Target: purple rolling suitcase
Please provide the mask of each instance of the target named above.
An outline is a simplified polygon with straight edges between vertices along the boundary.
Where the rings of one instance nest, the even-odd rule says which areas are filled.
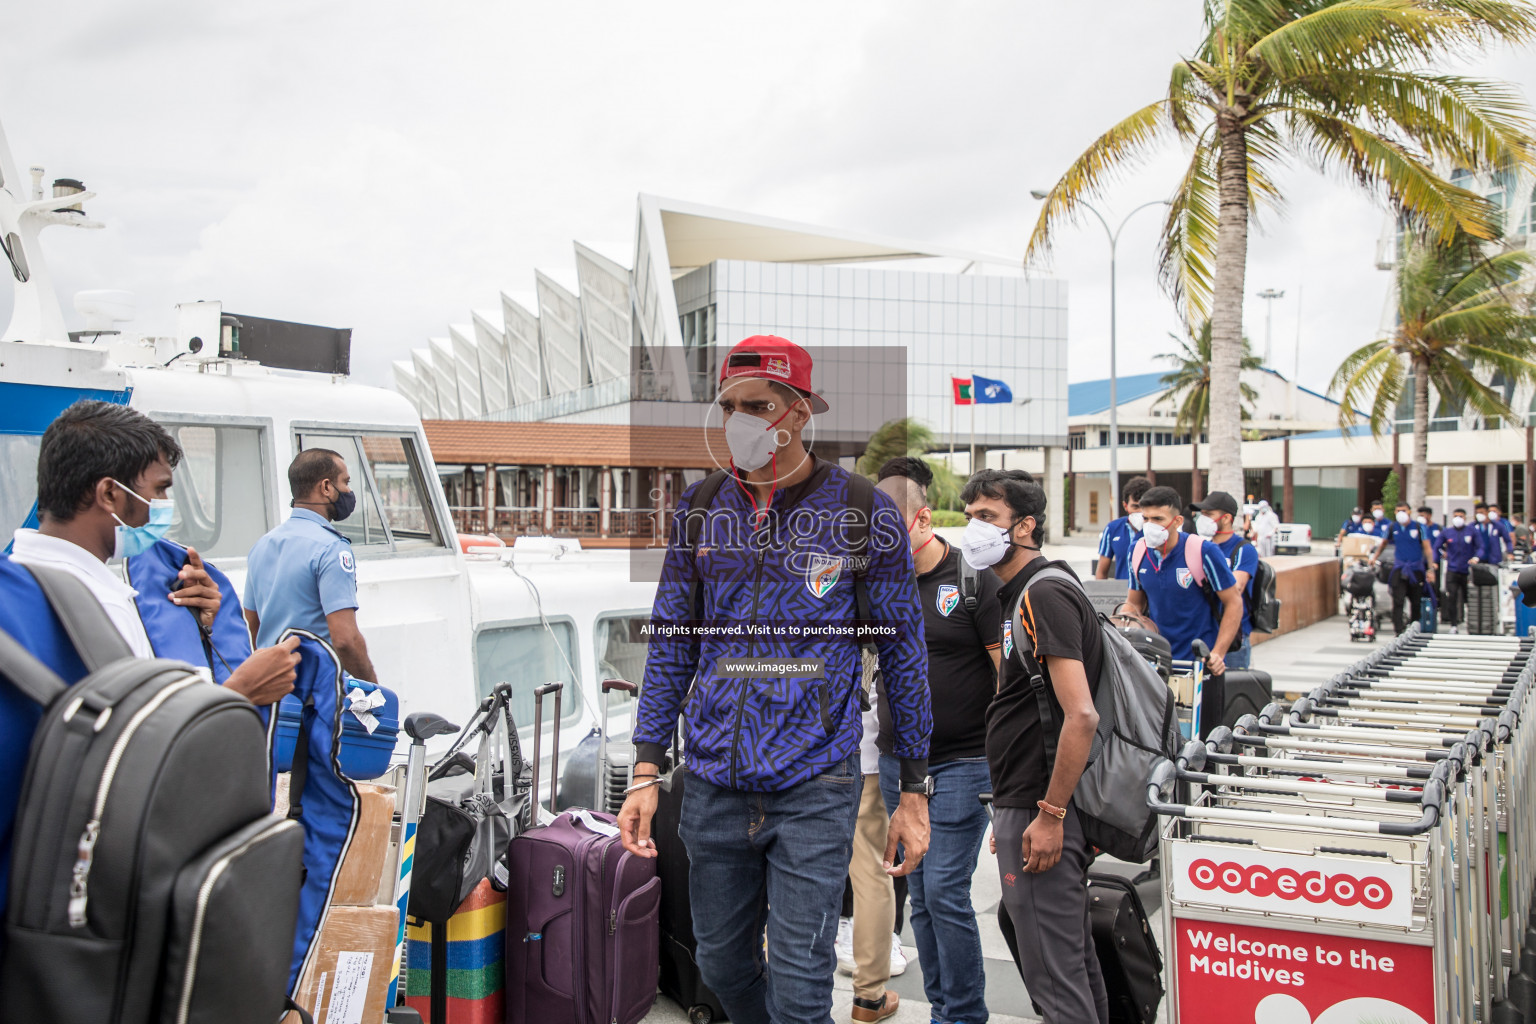
[[[638,858],[622,849],[614,816],[587,810],[563,811],[552,823],[523,832],[509,844],[506,952],[507,1024],[638,1024],[655,1002],[658,978],[660,885],[654,860]],[[533,794],[538,798],[538,756],[536,738]],[[551,775],[558,774],[557,744],[551,760]],[[559,701],[557,685],[554,720],[558,737]],[[536,692],[541,703],[548,686]]]

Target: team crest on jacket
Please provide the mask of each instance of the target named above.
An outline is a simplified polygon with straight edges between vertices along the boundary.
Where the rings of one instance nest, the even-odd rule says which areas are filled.
[[[1176,581],[1181,588],[1188,589],[1191,585],[1193,581],[1193,576],[1191,570],[1185,567],[1180,567],[1175,570],[1175,575]]]
[[[940,585],[937,591],[936,608],[941,615],[948,617],[959,604],[959,593],[956,585]]]
[[[338,554],[338,560],[341,567],[344,571],[350,574],[355,572],[355,564],[354,557],[351,551],[347,549],[343,549]]]
[[[1011,619],[1007,619],[1002,623],[1003,645],[1002,643],[1003,658],[1009,658],[1013,649],[1013,636],[1012,623]]]
[[[807,587],[816,598],[823,598],[834,586],[840,577],[843,559],[839,557],[821,555],[813,559],[807,573]]]

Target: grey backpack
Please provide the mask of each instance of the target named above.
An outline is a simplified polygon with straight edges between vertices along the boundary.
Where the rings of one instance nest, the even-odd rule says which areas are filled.
[[[283,1012],[302,874],[303,832],[296,821],[271,817],[264,729],[257,708],[175,660],[136,658],[85,584],[57,570],[28,567],[89,673],[70,687],[11,636],[0,630],[0,674],[44,709],[31,746],[16,816],[0,997],[7,1020],[80,1024],[270,1024]]]
[[[1054,766],[1060,724],[1050,701],[1043,671],[1026,640],[1034,634],[1032,619],[1024,612],[1025,596],[1031,587],[1045,579],[1068,581],[1082,597],[1083,614],[1096,616],[1103,645],[1103,658],[1093,702],[1100,718],[1089,759],[1072,797],[1086,840],[1109,855],[1128,862],[1145,863],[1157,849],[1158,817],[1145,803],[1145,783],[1155,762],[1176,757],[1180,739],[1173,692],[1150,665],[1106,619],[1094,611],[1081,584],[1071,572],[1058,566],[1045,566],[1027,581],[1011,616],[1017,651],[1030,675],[1030,684],[1038,702],[1047,764]]]

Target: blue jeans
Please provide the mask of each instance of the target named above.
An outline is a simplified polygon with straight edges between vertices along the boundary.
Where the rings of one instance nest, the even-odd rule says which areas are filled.
[[[1248,670],[1251,666],[1252,648],[1250,634],[1243,633],[1239,643],[1230,651],[1226,654],[1224,660],[1226,667],[1238,670]]]
[[[830,1022],[836,960],[834,945],[863,781],[856,754],[813,779],[781,792],[757,793],[717,787],[690,773],[684,794],[679,831],[690,860],[689,892],[700,973],[735,1024],[826,1024]]]
[[[980,758],[950,761],[930,768],[936,787],[929,804],[930,841],[927,855],[908,878],[911,903],[911,923],[924,979],[924,992],[931,1006],[931,1020],[942,1023],[985,1024],[989,1016],[986,1004],[983,954],[971,896],[971,882],[989,819],[977,796],[991,788],[987,761]],[[887,807],[893,814],[899,798],[899,760],[883,755],[880,761],[880,783]]]

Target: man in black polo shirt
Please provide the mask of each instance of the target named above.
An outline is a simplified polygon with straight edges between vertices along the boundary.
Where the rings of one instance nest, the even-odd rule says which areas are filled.
[[[1072,571],[1065,561],[1049,561],[1039,554],[1047,502],[1043,489],[1020,471],[985,470],[972,477],[961,494],[970,523],[961,548],[972,564],[989,565],[1001,581],[1002,655],[998,693],[988,709],[986,747],[994,793],[994,838],[1003,896],[1016,935],[1026,987],[1046,1022],[1108,1022],[1107,997],[1092,936],[1085,876],[1091,857],[1071,799],[1085,765],[1099,720],[1092,699],[1102,665],[1103,647],[1096,614],[1081,590],[1066,580],[1046,579],[1028,587],[1030,579],[1048,565]],[[1060,723],[1054,764],[1047,764],[1038,703],[1024,659],[1025,650],[1040,664],[1055,722]],[[1020,607],[1020,626],[1013,626],[1014,607]]]
[[[934,785],[929,804],[930,840],[926,857],[908,878],[912,908],[911,921],[933,1022],[983,1024],[987,1021],[983,951],[971,896],[971,883],[989,819],[977,796],[990,788],[986,754],[986,710],[996,691],[1000,641],[999,580],[990,572],[962,567],[960,553],[934,533],[925,489],[926,469],[918,460],[902,458],[882,466],[878,487],[892,497],[907,524],[924,618],[933,718],[928,767]],[[894,740],[888,707],[881,693],[880,778],[887,811],[899,798],[899,762],[892,754]],[[863,1021],[856,1001],[853,1019]]]

